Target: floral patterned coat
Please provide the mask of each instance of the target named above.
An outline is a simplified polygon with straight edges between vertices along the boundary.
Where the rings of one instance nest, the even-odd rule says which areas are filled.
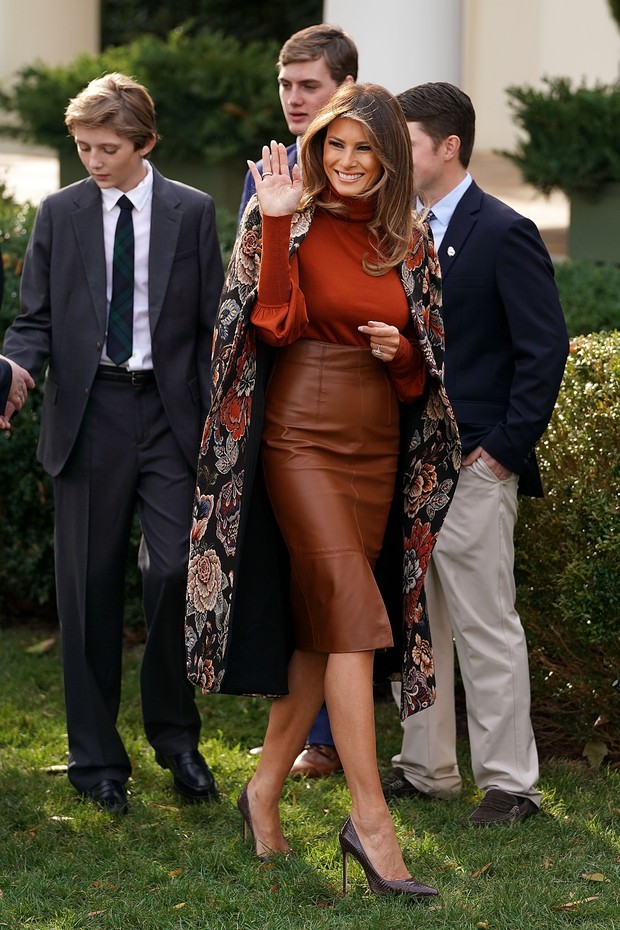
[[[188,678],[205,691],[276,696],[287,693],[287,662],[294,647],[288,595],[288,556],[265,492],[260,459],[260,445],[266,384],[275,350],[261,341],[249,318],[256,297],[261,255],[261,219],[257,202],[245,215],[229,265],[214,336],[212,367],[212,405],[205,425],[199,457],[188,576],[186,638]],[[412,405],[401,405],[401,469],[384,546],[375,572],[393,627],[395,648],[379,658],[385,671],[403,680],[401,718],[434,703],[435,678],[423,583],[431,552],[455,489],[460,461],[460,445],[455,420],[443,384],[443,325],[440,313],[440,273],[432,241],[419,233],[410,253],[398,268],[429,374],[424,395]],[[293,216],[290,246],[292,275],[296,276],[296,253],[310,226],[313,208]]]

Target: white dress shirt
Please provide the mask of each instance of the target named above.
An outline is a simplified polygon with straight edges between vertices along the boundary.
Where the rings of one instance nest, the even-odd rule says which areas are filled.
[[[132,217],[134,232],[134,301],[133,324],[133,351],[125,365],[130,371],[152,369],[151,335],[149,319],[148,272],[153,182],[153,172],[149,161],[144,159],[147,175],[133,190],[124,193],[133,203]],[[102,199],[107,288],[106,294],[108,315],[112,291],[113,250],[116,225],[120,211],[117,202],[124,192],[114,188],[101,190]],[[106,354],[107,332],[101,359],[102,363],[114,364]]]
[[[472,176],[467,172],[465,178],[445,196],[430,207],[429,221],[432,232],[436,250],[438,251],[454,211],[460,200],[472,182]],[[418,198],[417,205],[418,212],[422,212],[426,208]]]

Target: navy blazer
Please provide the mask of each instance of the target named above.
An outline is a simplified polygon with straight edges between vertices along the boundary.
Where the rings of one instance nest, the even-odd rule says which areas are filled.
[[[246,174],[238,216],[238,224],[240,224],[241,218],[250,199],[255,192],[255,185],[254,180],[249,170]],[[291,171],[297,160],[297,143],[295,142],[287,148],[288,166]],[[258,169],[262,177],[263,164],[262,159],[256,163]]]
[[[568,336],[554,280],[553,265],[535,224],[499,200],[485,193],[473,181],[454,211],[438,252],[443,280],[443,316],[445,328],[445,382],[461,434],[464,456],[479,444],[501,464],[520,475],[519,491],[534,496],[542,496],[542,486],[533,448],[549,423],[562,379],[568,348]]]

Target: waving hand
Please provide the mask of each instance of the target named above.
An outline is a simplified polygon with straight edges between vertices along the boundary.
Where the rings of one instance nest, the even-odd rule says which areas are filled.
[[[292,215],[297,209],[302,191],[301,175],[299,167],[295,165],[292,170],[292,178],[288,165],[287,149],[283,144],[272,141],[270,146],[265,145],[262,150],[263,166],[262,178],[254,162],[248,160],[248,166],[254,180],[261,210],[264,215],[275,216]]]

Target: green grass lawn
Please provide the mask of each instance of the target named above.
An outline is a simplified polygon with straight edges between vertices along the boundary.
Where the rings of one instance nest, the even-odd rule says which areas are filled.
[[[462,797],[454,801],[401,801],[392,809],[407,863],[417,878],[438,888],[441,896],[423,904],[374,897],[367,891],[361,870],[351,862],[349,894],[343,898],[338,831],[348,813],[348,795],[343,777],[287,782],[282,807],[283,824],[295,854],[284,861],[261,864],[244,841],[235,797],[255,766],[247,751],[262,740],[269,702],[223,696],[199,697],[204,720],[201,748],[215,772],[221,794],[219,803],[188,805],[171,788],[170,774],[159,768],[142,732],[138,695],[139,647],[127,649],[124,693],[120,727],[134,766],[128,817],[115,818],[80,801],[64,775],[49,771],[67,759],[58,643],[42,653],[26,651],[49,634],[18,629],[0,632],[0,928],[42,930],[306,930],[400,930],[407,927],[431,930],[543,930],[574,927],[583,930],[620,930],[620,772],[590,769],[582,762],[549,761],[542,766],[543,814],[514,827],[477,830],[462,824],[478,796],[469,776]],[[401,739],[395,706],[377,704],[379,756],[385,772]],[[462,747],[463,771],[468,774],[466,747]]]

